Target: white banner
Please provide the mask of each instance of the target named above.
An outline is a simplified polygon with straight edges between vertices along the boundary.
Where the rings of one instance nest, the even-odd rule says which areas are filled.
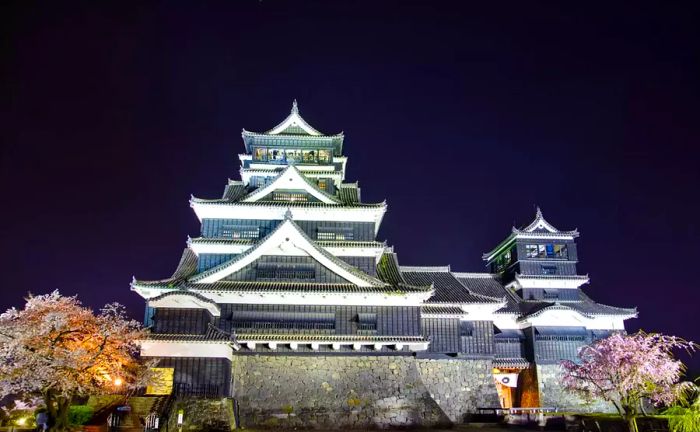
[[[518,373],[503,373],[501,374],[494,374],[494,378],[495,378],[497,382],[501,383],[503,385],[510,387],[517,387],[517,383]]]

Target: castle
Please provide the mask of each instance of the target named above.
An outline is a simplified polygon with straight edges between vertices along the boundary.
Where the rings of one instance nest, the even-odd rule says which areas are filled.
[[[240,180],[229,180],[220,199],[191,198],[190,204],[201,223],[201,235],[189,239],[173,276],[157,281],[134,280],[130,288],[146,300],[145,322],[152,332],[142,344],[142,356],[159,358],[159,368],[171,371],[173,393],[236,398],[247,425],[264,425],[280,417],[291,424],[328,427],[406,425],[458,422],[481,407],[549,406],[581,409],[581,402],[563,393],[557,380],[560,359],[574,359],[578,348],[613,331],[624,331],[624,321],[636,316],[636,310],[601,305],[581,291],[589,277],[577,274],[577,231],[557,230],[538,209],[532,223],[515,229],[483,258],[489,271],[481,273],[456,272],[449,267],[400,266],[396,250],[376,238],[387,207],[386,202],[364,203],[358,183],[344,180],[348,160],[343,154],[344,134],[326,135],[311,127],[300,115],[296,100],[288,117],[264,134],[242,130],[245,152],[240,155]]]

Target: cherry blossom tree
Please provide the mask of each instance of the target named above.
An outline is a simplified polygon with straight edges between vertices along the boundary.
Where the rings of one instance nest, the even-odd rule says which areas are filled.
[[[0,398],[9,395],[42,398],[48,410],[50,431],[60,431],[68,429],[68,412],[73,397],[112,392],[143,385],[147,375],[148,365],[138,359],[138,340],[144,338],[144,332],[138,322],[127,319],[123,307],[115,303],[106,305],[97,315],[90,309],[83,306],[77,298],[61,296],[57,290],[50,294],[29,297],[23,310],[11,309],[0,315]]]
[[[578,355],[581,362],[564,361],[562,365],[564,370],[563,383],[564,387],[587,400],[597,399],[607,401],[613,404],[622,418],[628,423],[631,432],[637,432],[636,419],[639,414],[643,399],[647,399],[658,405],[670,405],[679,399],[693,384],[689,382],[678,383],[685,369],[682,362],[674,358],[672,350],[677,349],[684,349],[690,352],[697,350],[698,345],[673,336],[658,334],[648,334],[641,331],[635,334],[629,335],[617,333],[581,348]]]

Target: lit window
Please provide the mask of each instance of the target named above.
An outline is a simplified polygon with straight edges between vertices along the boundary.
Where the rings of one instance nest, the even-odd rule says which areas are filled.
[[[552,244],[554,245],[549,245],[547,246],[552,246],[551,252],[551,256],[548,249],[548,257],[550,257],[566,259],[568,258],[568,254],[567,245],[565,244]]]
[[[526,245],[526,254],[527,258],[546,258],[567,259],[568,255],[567,244],[539,244],[537,245]]]
[[[282,161],[284,158],[284,151],[279,149],[268,149],[268,160],[271,161]]]
[[[254,160],[259,161],[263,161],[267,160],[267,149],[265,148],[255,148],[254,159]]]
[[[318,161],[321,163],[328,163],[331,161],[330,152],[329,150],[318,150]]]
[[[298,264],[276,263],[262,263],[257,265],[256,274],[256,278],[259,280],[263,279],[286,280],[307,280],[315,278],[315,270],[312,264]]]
[[[302,160],[302,154],[301,150],[291,150],[287,149],[285,153],[286,153],[286,160],[289,162],[301,162]]]
[[[277,191],[273,193],[273,201],[277,201],[300,202],[307,202],[308,198],[307,194],[303,193],[291,192],[279,192]]]
[[[254,239],[259,237],[259,227],[243,226],[224,225],[220,232],[220,236],[225,238],[240,239]]]
[[[316,161],[316,152],[313,150],[304,150],[303,153],[303,161],[306,163],[315,163]]]
[[[317,233],[317,240],[337,241],[346,240],[354,240],[354,233],[352,228],[343,228],[323,227],[319,227]]]
[[[327,190],[327,180],[325,179],[319,179],[318,181],[318,185],[319,189],[324,190],[324,191]]]

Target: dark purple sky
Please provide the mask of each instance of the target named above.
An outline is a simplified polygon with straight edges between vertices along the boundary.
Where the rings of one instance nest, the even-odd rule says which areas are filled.
[[[379,236],[396,246],[401,263],[408,265],[451,265],[454,270],[482,271],[481,254],[506,237],[512,225],[529,223],[538,204],[550,222],[563,229],[579,228],[580,272],[590,274],[592,283],[584,290],[601,303],[639,307],[640,319],[629,321],[629,330],[660,331],[699,340],[697,255],[699,242],[700,184],[700,11],[697,3],[613,4],[500,2],[491,10],[468,2],[282,2],[265,0],[232,2],[44,3],[24,1],[2,7],[1,179],[3,203],[0,222],[3,281],[0,309],[20,304],[27,292],[44,293],[57,288],[94,306],[117,300],[140,317],[143,300],[128,290],[132,274],[144,279],[167,277],[174,269],[188,234],[198,235],[198,221],[188,205],[189,194],[218,198],[228,177],[238,178],[237,152],[243,152],[240,129],[267,130],[287,115],[293,98],[298,98],[302,115],[315,127],[327,133],[345,131],[350,181],[359,180],[365,201],[388,200],[389,209]]]

